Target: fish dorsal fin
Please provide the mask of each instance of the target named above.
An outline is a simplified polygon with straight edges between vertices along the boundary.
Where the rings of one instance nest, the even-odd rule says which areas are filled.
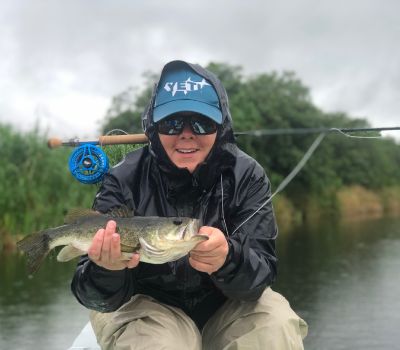
[[[91,209],[83,208],[74,208],[69,210],[64,220],[65,224],[71,224],[79,222],[82,218],[84,218],[102,215],[102,214]]]
[[[122,206],[120,207],[112,208],[112,209],[108,211],[106,215],[112,218],[127,218],[132,217],[134,216],[134,212],[126,206]]]

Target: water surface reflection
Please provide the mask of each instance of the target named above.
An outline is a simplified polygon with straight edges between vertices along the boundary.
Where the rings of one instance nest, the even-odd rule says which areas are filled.
[[[17,254],[1,255],[0,261],[0,349],[65,349],[70,346],[73,340],[88,319],[88,312],[76,302],[69,289],[70,278],[76,263],[61,264],[56,262],[54,256],[47,260],[39,271],[32,277],[27,275],[25,265],[25,259]]]
[[[400,303],[400,219],[386,219],[353,223],[328,223],[294,229],[290,232],[281,234],[278,240],[278,251],[280,260],[278,281],[274,287],[288,298],[293,308],[309,323],[310,329],[305,345],[307,350],[362,349],[399,349]],[[88,319],[88,311],[77,303],[70,291],[69,286],[75,263],[56,263],[54,255],[47,259],[44,265],[33,278],[27,277],[24,257],[13,255],[0,255],[0,349],[67,349]]]
[[[309,323],[310,331],[305,343],[307,349],[399,349],[400,303],[400,219],[385,219],[370,221],[321,225],[313,227],[303,227],[280,237],[278,247],[281,261],[279,280],[275,288],[283,293],[290,300],[292,305]]]

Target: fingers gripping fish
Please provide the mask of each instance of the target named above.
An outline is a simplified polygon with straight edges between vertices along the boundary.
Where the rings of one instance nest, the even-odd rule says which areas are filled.
[[[199,229],[199,220],[191,218],[153,217],[144,217],[134,216],[126,210],[117,210],[106,215],[87,209],[81,210],[71,210],[65,220],[66,224],[61,226],[44,230],[26,237],[17,243],[18,248],[26,253],[28,268],[31,273],[35,272],[50,251],[59,246],[63,246],[57,257],[57,261],[68,261],[78,256],[86,254],[92,243],[92,239],[98,230],[105,227],[107,222],[112,219],[117,222],[117,231],[120,235],[121,240],[121,260],[129,260],[134,253],[139,253],[141,261],[154,264],[160,264],[176,260],[184,256],[199,243],[208,239],[206,235],[197,234]]]

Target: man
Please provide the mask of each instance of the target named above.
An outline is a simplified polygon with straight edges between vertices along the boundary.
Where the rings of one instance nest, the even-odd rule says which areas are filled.
[[[253,159],[238,149],[235,143],[226,92],[216,76],[199,66],[180,61],[172,61],[164,67],[150,102],[142,118],[144,130],[149,139],[149,145],[131,153],[105,177],[94,203],[94,209],[104,213],[122,206],[130,208],[139,216],[167,216],[200,218],[203,224],[198,233],[209,235],[209,240],[199,244],[185,257],[170,263],[155,265],[139,262],[140,256],[136,253],[129,262],[120,262],[120,242],[114,221],[110,220],[105,228],[97,232],[87,256],[79,262],[72,284],[72,291],[81,303],[94,311],[91,315],[91,321],[99,343],[105,349],[272,349],[302,349],[308,326],[291,309],[286,299],[269,288],[276,278],[276,264],[275,241],[277,229],[271,203],[264,205],[270,194],[270,184],[261,166]]]

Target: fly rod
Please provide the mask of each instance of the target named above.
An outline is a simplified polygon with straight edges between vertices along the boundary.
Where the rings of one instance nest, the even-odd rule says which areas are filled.
[[[331,128],[322,127],[318,128],[299,128],[265,129],[248,131],[236,132],[233,134],[236,136],[246,135],[255,136],[267,136],[299,134],[327,133],[337,131],[345,133],[376,131],[389,131],[400,130],[400,127],[361,128]],[[65,141],[58,138],[50,138],[48,141],[48,148],[56,148],[62,146],[78,147],[84,144],[101,145],[130,144],[144,144],[148,142],[148,137],[144,134],[127,134],[125,135],[104,135],[99,137],[98,140],[86,141],[81,141],[78,139],[72,139]]]
[[[379,131],[387,131],[400,130],[400,127],[380,127],[374,128],[358,127],[350,128],[320,127],[318,128],[289,128],[267,129],[255,130],[239,132],[235,132],[235,136],[245,135],[258,136],[270,136],[279,135],[302,134],[326,133],[338,131],[344,133],[362,132]]]

